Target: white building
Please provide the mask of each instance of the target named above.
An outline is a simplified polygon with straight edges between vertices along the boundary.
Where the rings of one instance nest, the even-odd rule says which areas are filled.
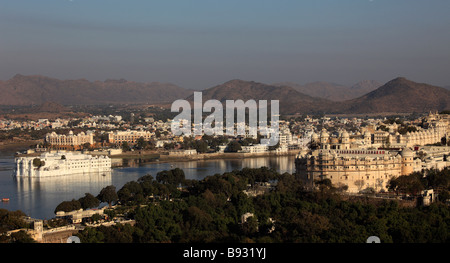
[[[32,157],[17,157],[15,160],[16,167],[15,168],[15,176],[20,177],[35,177],[42,178],[40,177],[60,176],[76,174],[106,173],[111,171],[111,160],[109,157],[101,155],[95,156],[74,152],[62,152],[48,153],[42,153],[39,157],[34,156]]]
[[[240,147],[242,148],[240,152],[249,153],[261,153],[268,152],[269,148],[267,145],[257,144],[253,145],[245,146]]]

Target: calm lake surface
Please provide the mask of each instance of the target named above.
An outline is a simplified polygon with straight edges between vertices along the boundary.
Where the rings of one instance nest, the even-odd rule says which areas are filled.
[[[223,159],[199,161],[160,163],[152,163],[137,165],[132,164],[128,167],[114,168],[110,174],[102,175],[96,174],[67,176],[44,178],[16,178],[12,176],[14,165],[14,158],[13,153],[0,152],[0,198],[9,198],[10,202],[0,202],[0,207],[11,211],[20,210],[33,218],[46,219],[54,218],[54,210],[59,203],[82,197],[88,192],[96,196],[104,186],[114,185],[118,191],[124,184],[130,181],[135,181],[140,177],[150,173],[154,178],[159,171],[173,169],[177,167],[184,170],[186,179],[194,179],[201,180],[207,176],[241,169],[246,167],[251,168],[257,168],[265,166],[273,168],[282,173],[286,172],[291,173],[295,172],[294,156],[264,157],[240,159]],[[112,162],[120,162],[123,160],[117,159]]]

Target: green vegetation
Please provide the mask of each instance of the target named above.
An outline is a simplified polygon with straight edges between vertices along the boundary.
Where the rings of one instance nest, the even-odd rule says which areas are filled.
[[[209,176],[200,181],[184,179],[184,173],[180,170],[165,171],[158,174],[156,180],[150,175],[143,176],[136,182],[127,183],[118,192],[118,201],[121,205],[122,212],[137,222],[134,226],[118,224],[112,227],[87,228],[78,235],[83,242],[179,242],[183,243],[194,242],[206,243],[211,242],[312,242],[316,243],[329,242],[364,243],[369,236],[376,235],[384,242],[406,243],[443,242],[450,242],[450,209],[444,202],[438,202],[426,207],[405,207],[395,200],[374,201],[365,197],[354,200],[345,200],[329,182],[322,182],[317,192],[306,192],[296,177],[288,173],[280,174],[273,170],[264,167],[257,169],[247,169]],[[262,182],[276,182],[265,193],[253,197],[246,195],[244,191],[258,186]],[[442,176],[429,174],[426,187],[442,183]],[[245,214],[249,215],[245,220],[241,217]]]
[[[232,141],[229,143],[228,144],[226,148],[226,152],[237,152],[241,150],[242,150],[242,148],[241,144],[237,141]]]
[[[450,242],[450,209],[447,203],[450,184],[450,170],[446,169],[439,171],[431,170],[395,178],[390,183],[390,188],[400,194],[417,194],[423,189],[439,189],[439,200],[429,206],[407,206],[397,200],[382,200],[365,197],[348,198],[340,194],[341,190],[333,186],[329,180],[318,181],[318,191],[308,193],[296,176],[288,173],[280,174],[272,169],[264,167],[258,169],[245,168],[241,170],[212,175],[200,180],[187,180],[182,169],[176,169],[159,172],[155,178],[151,175],[146,175],[135,181],[128,182],[116,192],[115,186],[107,186],[95,197],[88,193],[80,199],[61,203],[56,210],[85,209],[98,206],[100,201],[120,205],[105,211],[110,219],[120,216],[135,220],[135,225],[117,224],[111,227],[87,227],[78,234],[83,243],[160,243],[164,242],[179,243],[197,242],[202,243],[240,242],[277,243],[364,243],[369,236],[378,236],[383,243],[443,243]],[[0,232],[4,233],[9,230],[29,227],[23,219],[24,214],[19,212],[10,212],[0,209]],[[0,235],[0,242],[32,242],[24,231],[10,236]],[[256,189],[263,190],[254,195],[246,194]],[[62,222],[51,223],[59,226]]]
[[[450,171],[449,167],[439,171],[433,169],[420,172],[415,172],[409,175],[400,176],[396,178],[391,179],[389,183],[389,189],[393,191],[397,194],[406,194],[414,196],[418,195],[422,190],[429,189],[436,189],[439,193],[438,198],[441,202],[445,202],[450,199]]]
[[[20,211],[9,211],[5,209],[0,209],[0,243],[33,243],[34,241],[29,234],[24,231],[20,231],[13,233],[10,236],[6,235],[6,232],[12,230],[24,228],[30,228],[30,225],[24,220],[25,214]]]
[[[40,167],[45,165],[45,161],[44,161],[39,158],[34,158],[33,161],[33,166],[39,168],[40,168]]]

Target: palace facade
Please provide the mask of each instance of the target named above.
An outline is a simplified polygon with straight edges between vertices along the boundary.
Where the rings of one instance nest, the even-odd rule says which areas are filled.
[[[81,132],[75,136],[73,132],[74,131],[70,131],[68,135],[62,134],[58,134],[54,132],[46,134],[45,138],[45,142],[49,143],[53,149],[62,150],[75,150],[81,148],[82,145],[88,143],[93,146],[94,142],[93,133],[88,131],[87,133]]]
[[[368,188],[377,192],[387,191],[390,179],[426,169],[442,169],[450,165],[447,156],[450,156],[450,146],[429,146],[447,137],[447,124],[441,121],[437,121],[430,124],[428,128],[417,132],[411,132],[403,135],[386,132],[373,134],[368,131],[351,136],[347,131],[341,131],[331,136],[324,128],[319,134],[311,134],[311,149],[304,149],[297,155],[295,163],[296,167],[296,174],[303,182],[307,188],[313,189],[317,180],[329,179],[335,187],[341,187],[351,193],[357,193]]]
[[[134,145],[138,140],[138,139],[142,137],[145,141],[151,140],[150,139],[155,136],[155,134],[148,131],[114,131],[108,133],[108,142],[111,143],[120,145],[124,142],[126,142],[131,145]]]

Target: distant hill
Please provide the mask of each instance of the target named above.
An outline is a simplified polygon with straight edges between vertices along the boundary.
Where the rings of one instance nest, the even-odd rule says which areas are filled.
[[[313,97],[302,93],[289,86],[269,85],[252,81],[234,80],[225,83],[202,91],[203,98],[203,102],[209,99],[216,99],[224,103],[226,99],[234,100],[241,99],[245,101],[251,99],[280,100],[280,114],[309,114],[316,113],[335,114],[342,113],[347,114],[384,113],[401,113],[424,112],[432,110],[440,110],[450,109],[450,91],[443,88],[421,83],[417,83],[403,78],[397,78],[390,81],[378,88],[364,95],[357,98],[343,101],[333,101],[321,98]],[[353,86],[354,89],[360,89],[377,84],[369,81],[369,85],[362,84],[358,87],[357,85]],[[189,96],[188,100],[193,100],[193,96]]]
[[[225,104],[225,100],[234,100],[241,99],[245,101],[252,99],[257,100],[280,100],[280,114],[331,114],[335,113],[354,114],[377,113],[404,113],[450,110],[450,90],[422,83],[417,83],[407,79],[399,77],[375,89],[379,84],[373,81],[363,81],[351,87],[347,87],[334,84],[329,85],[324,82],[318,82],[308,85],[312,94],[312,87],[316,87],[315,96],[303,93],[291,85],[277,84],[272,85],[250,81],[235,79],[202,91],[203,102],[210,99],[216,99]],[[36,108],[34,112],[42,112],[55,113],[68,110],[63,105],[129,104],[162,103],[169,105],[177,99],[185,99],[193,101],[193,90],[187,90],[168,83],[142,83],[124,80],[89,81],[84,79],[74,80],[62,80],[41,76],[24,76],[19,74],[6,81],[0,81],[0,105],[42,105]],[[324,97],[336,99],[339,93],[342,99],[346,96],[353,96],[371,89],[371,91],[358,97],[339,101],[333,101]]]
[[[193,92],[169,83],[161,83],[157,82],[147,83],[141,83],[122,79],[118,80],[95,81],[93,82],[83,79],[73,80],[62,80],[38,75],[26,76],[18,74],[9,80],[0,82],[0,105],[29,105],[42,104],[46,102],[52,102],[64,105],[107,104],[108,103],[116,104],[121,103],[144,103],[171,102],[175,100],[189,96]]]
[[[57,103],[51,102],[46,102],[42,104],[34,106],[32,109],[35,112],[40,112],[38,113],[45,112],[51,113],[66,112],[71,112],[71,110]]]
[[[432,110],[438,110],[438,111],[450,109],[450,91],[446,89],[422,83],[417,83],[402,77],[400,77],[386,83],[386,84],[367,94],[358,98],[346,101],[340,105],[338,111],[348,113],[371,113],[394,112],[402,113],[421,112],[426,112]]]
[[[383,84],[373,80],[364,80],[366,81],[361,81],[350,87],[334,83],[319,81],[321,82],[313,82],[302,85],[294,83],[288,82],[278,83],[273,85],[280,86],[289,86],[302,93],[309,95],[313,97],[317,97],[327,99],[333,101],[343,101],[356,98],[374,90]]]
[[[202,96],[203,104],[206,100],[213,99],[219,100],[225,108],[225,100],[236,100],[240,99],[244,101],[252,99],[257,101],[260,100],[267,100],[269,105],[271,100],[279,100],[280,104],[280,113],[284,114],[307,113],[320,113],[322,110],[330,107],[332,102],[325,99],[315,98],[297,91],[291,87],[285,86],[281,86],[269,85],[252,81],[245,81],[236,79],[208,89],[202,90]],[[194,98],[192,94],[186,99],[192,102]]]

